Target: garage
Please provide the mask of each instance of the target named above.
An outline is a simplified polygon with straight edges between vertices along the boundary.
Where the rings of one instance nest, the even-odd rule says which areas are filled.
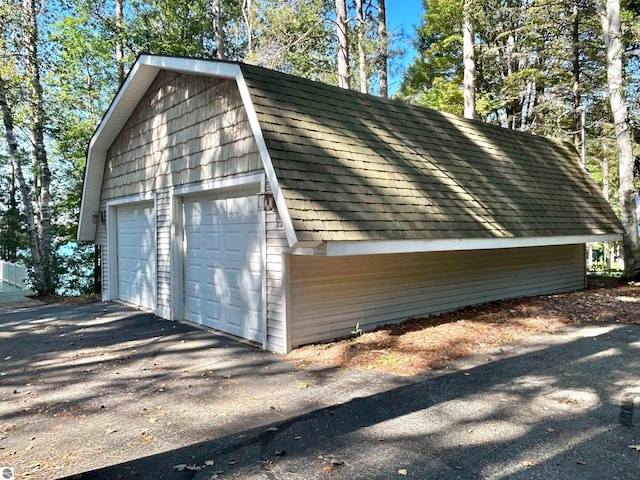
[[[149,55],[140,55],[89,144],[77,240],[90,241],[103,247],[103,301],[117,300],[153,307],[158,317],[202,325],[259,343],[264,349],[286,353],[297,345],[349,335],[354,331],[491,300],[583,288],[585,284],[584,245],[588,242],[619,241],[622,230],[618,219],[585,169],[572,145],[399,102],[365,95],[246,64]]]
[[[185,315],[187,320],[256,342],[262,342],[263,337],[262,320],[262,273],[263,269],[260,222],[257,196],[238,196],[229,198],[205,198],[189,199],[184,202],[184,238],[185,242],[184,281]]]
[[[117,208],[117,265],[118,299],[131,304],[155,310],[156,250],[154,219],[154,209],[151,203],[124,206]]]

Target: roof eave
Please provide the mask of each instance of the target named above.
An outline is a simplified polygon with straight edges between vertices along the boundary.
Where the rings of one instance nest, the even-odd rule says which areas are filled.
[[[619,241],[622,235],[614,233],[604,234],[528,237],[494,238],[475,238],[467,239],[459,238],[423,240],[374,240],[352,241],[327,241],[324,250],[326,256],[366,255],[381,254],[473,250],[478,250],[566,245],[608,241]]]
[[[195,75],[204,75],[235,80],[240,92],[274,197],[290,245],[297,244],[297,237],[263,136],[248,87],[239,64],[216,61],[176,57],[141,55],[131,69],[128,75],[96,130],[91,140],[88,148],[77,237],[78,241],[95,241],[96,225],[93,221],[93,213],[99,208],[102,183],[107,151],[160,70],[166,70]]]

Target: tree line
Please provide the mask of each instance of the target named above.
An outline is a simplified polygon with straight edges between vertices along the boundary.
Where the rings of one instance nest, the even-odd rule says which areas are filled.
[[[10,260],[22,259],[29,264],[34,287],[40,294],[59,290],[84,293],[92,290],[92,246],[74,244],[87,146],[93,132],[136,57],[143,53],[237,60],[384,97],[389,96],[389,72],[403,68],[396,62],[407,38],[388,28],[385,0],[142,0],[0,0],[0,101],[3,148],[0,157],[0,256]],[[625,273],[631,277],[639,271],[637,224],[633,233],[636,184],[633,147],[637,129],[637,91],[640,84],[638,6],[631,0],[622,5],[616,0],[423,0],[422,18],[415,34],[416,59],[402,74],[402,83],[394,96],[403,100],[537,134],[570,138],[578,149],[585,148],[588,167],[606,196],[619,211],[625,227]]]

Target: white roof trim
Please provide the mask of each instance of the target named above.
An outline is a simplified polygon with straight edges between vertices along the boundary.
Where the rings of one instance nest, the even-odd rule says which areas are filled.
[[[590,242],[617,241],[622,237],[616,234],[599,235],[554,236],[546,237],[459,239],[413,240],[365,241],[330,241],[325,244],[325,255],[330,256],[361,255],[400,253],[474,250],[531,247],[590,243]]]
[[[216,61],[171,57],[141,55],[135,63],[91,139],[88,149],[77,237],[79,241],[95,241],[96,227],[92,220],[92,214],[99,208],[102,182],[107,151],[160,70],[168,70],[191,74],[197,74],[231,79],[235,79],[245,106],[249,120],[286,234],[290,245],[296,244],[297,240],[291,219],[275,173],[249,92],[239,64]]]
[[[290,246],[297,244],[297,238],[289,212],[276,175],[272,160],[268,151],[255,109],[251,100],[249,89],[241,72],[236,78],[239,89],[259,151],[268,180],[286,236]]]

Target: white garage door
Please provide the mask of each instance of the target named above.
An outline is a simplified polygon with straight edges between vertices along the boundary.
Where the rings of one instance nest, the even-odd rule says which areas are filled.
[[[263,334],[261,326],[262,292],[262,261],[260,227],[257,196],[231,198],[189,200],[184,202],[185,247],[185,312],[188,320],[257,342],[262,342]]]
[[[155,309],[156,255],[156,248],[153,209],[153,204],[118,207],[117,212],[117,254],[118,276],[118,298],[129,303],[151,309]]]

